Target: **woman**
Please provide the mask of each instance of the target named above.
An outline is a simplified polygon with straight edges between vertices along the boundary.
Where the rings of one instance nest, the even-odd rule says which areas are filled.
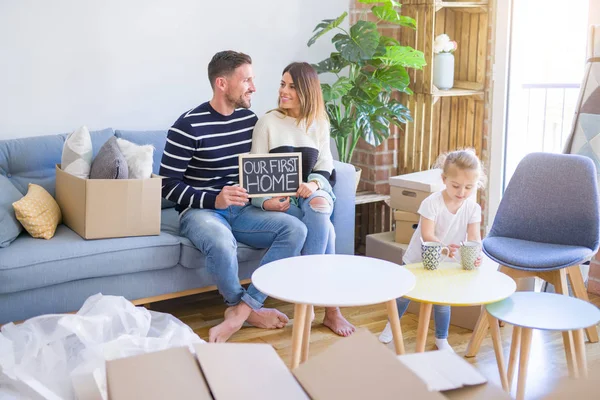
[[[289,65],[284,69],[279,91],[279,107],[260,118],[254,129],[252,148],[251,152],[255,154],[301,152],[303,180],[295,197],[262,197],[252,199],[253,205],[272,212],[286,212],[302,220],[308,228],[307,238],[301,254],[335,254],[335,232],[330,218],[333,211],[335,198],[332,187],[335,183],[335,174],[330,147],[329,125],[317,72],[308,63],[296,62]],[[353,333],[355,329],[342,315],[339,308],[330,307],[325,309],[325,315],[323,323],[338,335],[347,336]]]

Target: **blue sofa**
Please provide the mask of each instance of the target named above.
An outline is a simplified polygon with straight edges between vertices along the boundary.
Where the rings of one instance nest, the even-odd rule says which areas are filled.
[[[172,208],[163,208],[161,218],[161,234],[156,236],[93,240],[85,240],[64,225],[60,225],[51,240],[35,239],[24,232],[8,247],[0,249],[0,324],[22,320],[42,314],[77,311],[86,298],[99,292],[108,295],[120,295],[132,300],[142,299],[212,286],[214,282],[205,267],[205,258],[187,238],[179,236],[178,213]],[[41,185],[54,196],[55,190],[55,164],[60,163],[63,144],[67,135],[62,134],[0,141],[0,174],[6,176],[21,193],[25,194],[29,183]],[[334,190],[338,200],[332,218],[337,233],[336,246],[339,254],[354,254],[354,224],[355,174],[353,166],[335,161],[337,183]],[[151,144],[155,146],[154,173],[157,173],[165,143],[166,131],[128,131],[109,128],[91,133],[95,154],[104,142],[114,135],[139,144]],[[247,279],[257,267],[264,252],[240,243],[238,249],[240,279]]]

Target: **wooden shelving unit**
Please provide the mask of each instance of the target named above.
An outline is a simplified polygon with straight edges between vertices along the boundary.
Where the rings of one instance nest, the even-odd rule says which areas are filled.
[[[488,24],[489,6],[488,1],[468,1],[404,0],[402,4],[402,14],[414,18],[417,23],[417,30],[405,28],[401,29],[399,41],[404,45],[409,45],[424,52],[427,65],[420,71],[410,71],[412,85],[414,95],[403,97],[413,116],[413,122],[407,124],[406,129],[402,132],[399,159],[399,174],[429,169],[439,154],[460,147],[474,147],[480,156],[482,150],[486,77],[489,66],[488,57]],[[455,54],[455,76],[454,87],[449,90],[440,90],[432,83],[432,68],[434,60],[433,45],[434,38],[444,32],[459,44]]]

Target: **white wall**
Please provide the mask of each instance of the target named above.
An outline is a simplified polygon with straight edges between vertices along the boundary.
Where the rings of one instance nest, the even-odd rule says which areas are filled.
[[[215,52],[228,49],[245,52],[252,56],[257,86],[252,108],[259,115],[276,105],[277,89],[283,67],[292,61],[318,62],[327,57],[334,49],[330,42],[331,32],[310,48],[305,46],[314,28],[322,19],[333,18],[348,10],[349,0],[230,0],[210,1],[188,0],[99,0],[2,0],[0,4],[0,139],[68,132],[84,124],[91,129],[110,127],[117,129],[167,129],[181,113],[209,99],[211,94],[206,71],[208,62]]]

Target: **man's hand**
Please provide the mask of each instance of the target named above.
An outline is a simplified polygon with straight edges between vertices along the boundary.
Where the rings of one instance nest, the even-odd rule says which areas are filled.
[[[238,206],[245,206],[248,201],[248,195],[246,189],[236,186],[224,186],[220,193],[216,196],[215,207],[217,209],[225,209],[228,207],[233,205]]]
[[[290,197],[275,197],[270,199],[263,202],[263,209],[269,211],[274,211],[285,212],[289,209],[290,205]]]
[[[317,184],[314,182],[309,182],[307,183],[301,183],[298,190],[297,191],[296,196],[298,197],[307,198],[315,192],[318,188]]]

